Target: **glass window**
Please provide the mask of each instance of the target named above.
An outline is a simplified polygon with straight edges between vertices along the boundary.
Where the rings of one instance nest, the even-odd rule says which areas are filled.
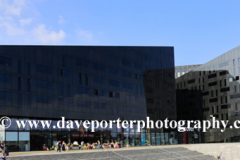
[[[77,101],[77,106],[80,107],[84,107],[89,108],[90,106],[90,101],[79,101],[81,100]]]
[[[9,151],[19,151],[20,148],[18,144],[18,132],[6,132],[6,145],[5,145]]]
[[[72,86],[68,85],[68,97],[71,97],[71,87]]]
[[[123,88],[132,89],[132,84],[124,82],[122,82],[122,86]]]
[[[36,83],[37,87],[42,87],[42,81],[41,80],[37,80]]]
[[[138,63],[134,63],[134,68],[141,69],[142,70],[143,69],[143,65]]]
[[[95,102],[94,105],[95,108],[98,109],[106,109],[106,103],[101,103]]]
[[[182,72],[182,67],[180,67],[180,72]]]
[[[88,88],[82,87],[78,87],[78,93],[83,94],[90,94],[90,89]]]
[[[42,96],[37,96],[36,101],[37,99],[37,103],[42,103]]]
[[[119,83],[120,85],[119,81],[109,79],[109,85],[115,86],[119,87]]]
[[[5,92],[5,100],[11,100],[12,99],[12,95],[11,92]]]
[[[176,68],[175,72],[178,72],[178,69]]]
[[[69,106],[73,106],[73,99],[68,99],[68,104]]]
[[[48,103],[48,97],[44,96],[42,96],[42,103]]]
[[[187,70],[187,67],[184,67],[184,72],[188,71]]]
[[[18,73],[21,74],[21,60],[18,60]]]
[[[68,77],[72,77],[72,72],[67,70],[63,70],[63,76]]]
[[[122,74],[122,76],[131,78],[131,72],[125,71],[123,69]]]
[[[22,107],[22,94],[20,92],[18,95],[18,106],[21,107]]]
[[[63,96],[64,92],[64,88],[63,84],[60,84],[60,96]]]
[[[94,82],[97,83],[105,84],[103,83],[105,83],[105,79],[104,78],[95,76],[94,78]]]
[[[99,96],[105,96],[105,91],[101,90],[99,90],[98,93]]]
[[[29,141],[30,139],[30,132],[19,132],[19,141]]]
[[[109,73],[114,74],[118,74],[118,71],[120,70],[113,68],[109,67],[108,69]]]
[[[89,62],[84,60],[79,59],[75,60],[77,61],[77,65],[85,67],[88,67],[89,66]]]
[[[122,64],[127,66],[131,66],[131,61],[125,60],[127,59],[122,59]]]
[[[120,98],[120,93],[114,93],[114,98]]]
[[[4,78],[4,82],[10,83],[11,81],[11,75],[6,75],[5,73]]]
[[[5,57],[4,60],[4,65],[11,66],[12,64],[12,59],[10,58]]]
[[[37,64],[36,67],[36,71],[46,73],[52,74],[53,72],[53,68],[51,67],[39,64]],[[61,69],[58,69],[59,75],[61,75]]]
[[[22,90],[21,89],[21,77],[18,77],[18,91]]]
[[[83,74],[79,73],[79,83],[81,86],[82,82],[82,75]]]
[[[52,97],[48,97],[48,104],[52,104],[53,102],[53,98]]]
[[[100,64],[93,64],[94,69],[101,71],[105,71],[105,66]]]
[[[233,59],[233,67],[235,67],[235,59]]]
[[[86,78],[85,76],[86,81],[86,85],[88,85],[88,75],[86,73]]]
[[[4,97],[4,92],[2,91],[0,91],[0,99],[2,99],[3,101]]]
[[[27,64],[27,74],[30,75],[31,75],[31,63],[29,61]]]
[[[58,105],[63,105],[63,98],[58,98]]]
[[[31,79],[29,77],[27,80],[27,91],[31,91]]]
[[[19,132],[19,150],[22,151],[29,151],[30,149],[30,132]]]
[[[29,109],[31,106],[31,95],[29,93],[27,96],[27,105]]]
[[[6,141],[18,141],[18,132],[6,132]]]
[[[63,70],[62,69],[58,69],[58,74],[59,76],[63,76]]]

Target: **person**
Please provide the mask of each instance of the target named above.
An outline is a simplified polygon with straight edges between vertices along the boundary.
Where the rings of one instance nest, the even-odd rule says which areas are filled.
[[[116,148],[120,148],[120,143],[116,142]]]
[[[225,160],[225,157],[223,157],[222,160]]]
[[[1,141],[0,146],[1,150],[4,150],[4,145],[3,141]]]
[[[111,148],[114,148],[114,144],[115,143],[111,142]]]
[[[24,147],[25,147],[25,151],[28,151],[28,144],[26,140]]]
[[[71,142],[70,149],[71,150],[72,150],[73,144]]]
[[[4,151],[3,150],[2,154],[1,158],[2,156],[2,160],[6,160],[6,155]]]
[[[222,156],[222,152],[220,152],[218,156],[217,155],[218,160],[221,160]]]
[[[62,146],[60,142],[60,140],[57,145],[57,153],[58,151],[61,152],[61,148]]]
[[[63,141],[62,148],[63,151],[67,150],[66,149],[66,145],[65,141]]]
[[[90,144],[91,143],[87,143],[87,149],[91,149]]]
[[[97,143],[98,141],[98,149],[100,149],[100,141],[98,139]]]
[[[43,151],[46,151],[47,149],[46,145],[44,143],[43,147]]]

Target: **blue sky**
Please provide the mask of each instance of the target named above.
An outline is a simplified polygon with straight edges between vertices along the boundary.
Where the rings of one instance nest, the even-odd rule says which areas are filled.
[[[207,0],[195,1],[186,0],[182,1],[172,0],[167,1],[163,0],[150,1],[134,0],[129,1],[125,0],[118,1],[108,0],[9,0],[0,0],[0,44],[4,44],[57,45],[114,45],[143,46],[174,46],[175,54],[175,65],[182,65],[199,64],[204,63],[240,45],[240,1]]]

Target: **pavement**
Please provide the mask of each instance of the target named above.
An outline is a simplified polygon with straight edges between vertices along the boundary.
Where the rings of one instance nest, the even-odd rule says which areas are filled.
[[[167,146],[159,146],[137,147],[132,147],[116,149],[111,149],[89,150],[77,150],[69,151],[58,153],[55,151],[44,151],[34,152],[36,151],[28,152],[13,152],[6,158],[9,160],[66,160],[216,160],[216,156],[206,155],[197,151],[192,150],[188,149],[182,145],[171,145]]]

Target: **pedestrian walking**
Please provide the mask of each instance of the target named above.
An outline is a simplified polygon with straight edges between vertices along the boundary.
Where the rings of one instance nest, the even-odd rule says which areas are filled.
[[[62,144],[61,146],[60,140],[57,145],[57,153],[58,151],[61,152]]]
[[[66,149],[66,145],[65,141],[63,141],[62,148],[63,151],[67,150]]]
[[[98,139],[98,151],[100,148],[100,141]]]

